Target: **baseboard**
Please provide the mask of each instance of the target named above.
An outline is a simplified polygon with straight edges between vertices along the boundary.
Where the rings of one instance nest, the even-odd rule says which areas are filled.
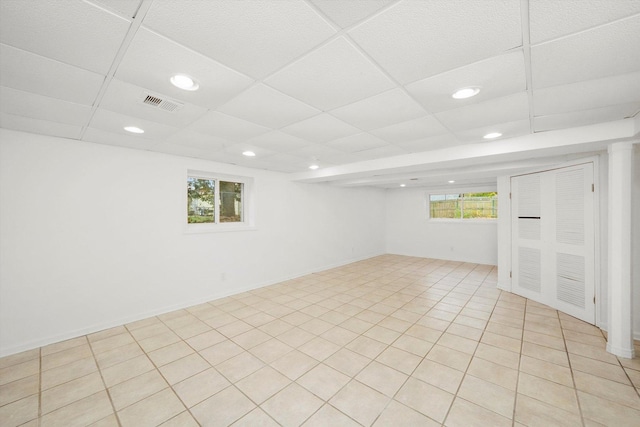
[[[148,311],[116,319],[106,322],[98,323],[85,327],[55,335],[29,341],[13,346],[0,349],[0,358],[21,352],[86,335],[141,320],[147,318],[186,308],[249,291],[272,285],[304,276],[326,270],[339,267],[385,254],[385,252],[374,252],[357,257],[304,270],[297,271],[291,274],[274,279],[241,287],[228,292],[221,292]]]

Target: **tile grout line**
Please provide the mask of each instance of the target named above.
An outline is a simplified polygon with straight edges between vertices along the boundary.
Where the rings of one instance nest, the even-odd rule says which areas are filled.
[[[102,370],[99,365],[92,345],[90,340],[88,339],[88,335],[86,335],[86,340],[97,368],[98,372],[100,376],[113,411],[115,417],[119,427],[123,427],[121,421],[112,399],[111,394],[102,373]],[[101,420],[96,420],[99,421]]]
[[[575,398],[577,403],[581,421],[583,427],[586,425],[585,420],[581,405],[577,387],[571,361],[570,355],[567,344],[567,341],[559,312],[556,309],[556,315],[560,324],[560,329],[567,357],[568,365],[572,380]]]
[[[522,359],[524,343],[524,337],[526,318],[527,311],[529,299],[525,298],[524,308],[523,313],[522,322],[520,350],[518,357],[518,365],[517,369],[515,389],[513,405],[512,426],[515,427],[516,419],[517,408],[519,383],[521,370]]]

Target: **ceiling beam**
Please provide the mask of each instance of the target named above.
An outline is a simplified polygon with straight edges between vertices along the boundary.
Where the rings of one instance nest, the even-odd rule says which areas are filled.
[[[608,142],[631,139],[637,132],[634,119],[622,120],[581,127],[539,133],[486,143],[469,144],[430,151],[359,162],[290,175],[291,180],[301,182],[326,182],[371,177],[375,175],[406,173],[477,165],[544,157],[558,156],[573,153],[598,151],[605,148]]]

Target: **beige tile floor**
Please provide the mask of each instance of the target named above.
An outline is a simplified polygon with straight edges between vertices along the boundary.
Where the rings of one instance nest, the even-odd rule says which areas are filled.
[[[640,426],[640,359],[622,360],[607,353],[601,330],[542,305],[496,289],[496,269],[490,266],[390,255],[386,255],[36,349],[0,359],[0,426],[55,426],[291,426],[524,426]]]

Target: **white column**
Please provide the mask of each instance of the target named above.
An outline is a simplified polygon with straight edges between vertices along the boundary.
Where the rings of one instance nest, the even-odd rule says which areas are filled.
[[[634,354],[632,327],[631,255],[631,219],[633,146],[631,142],[622,142],[609,145],[608,150],[609,158],[608,211],[608,334],[607,351],[620,357],[633,358]]]

